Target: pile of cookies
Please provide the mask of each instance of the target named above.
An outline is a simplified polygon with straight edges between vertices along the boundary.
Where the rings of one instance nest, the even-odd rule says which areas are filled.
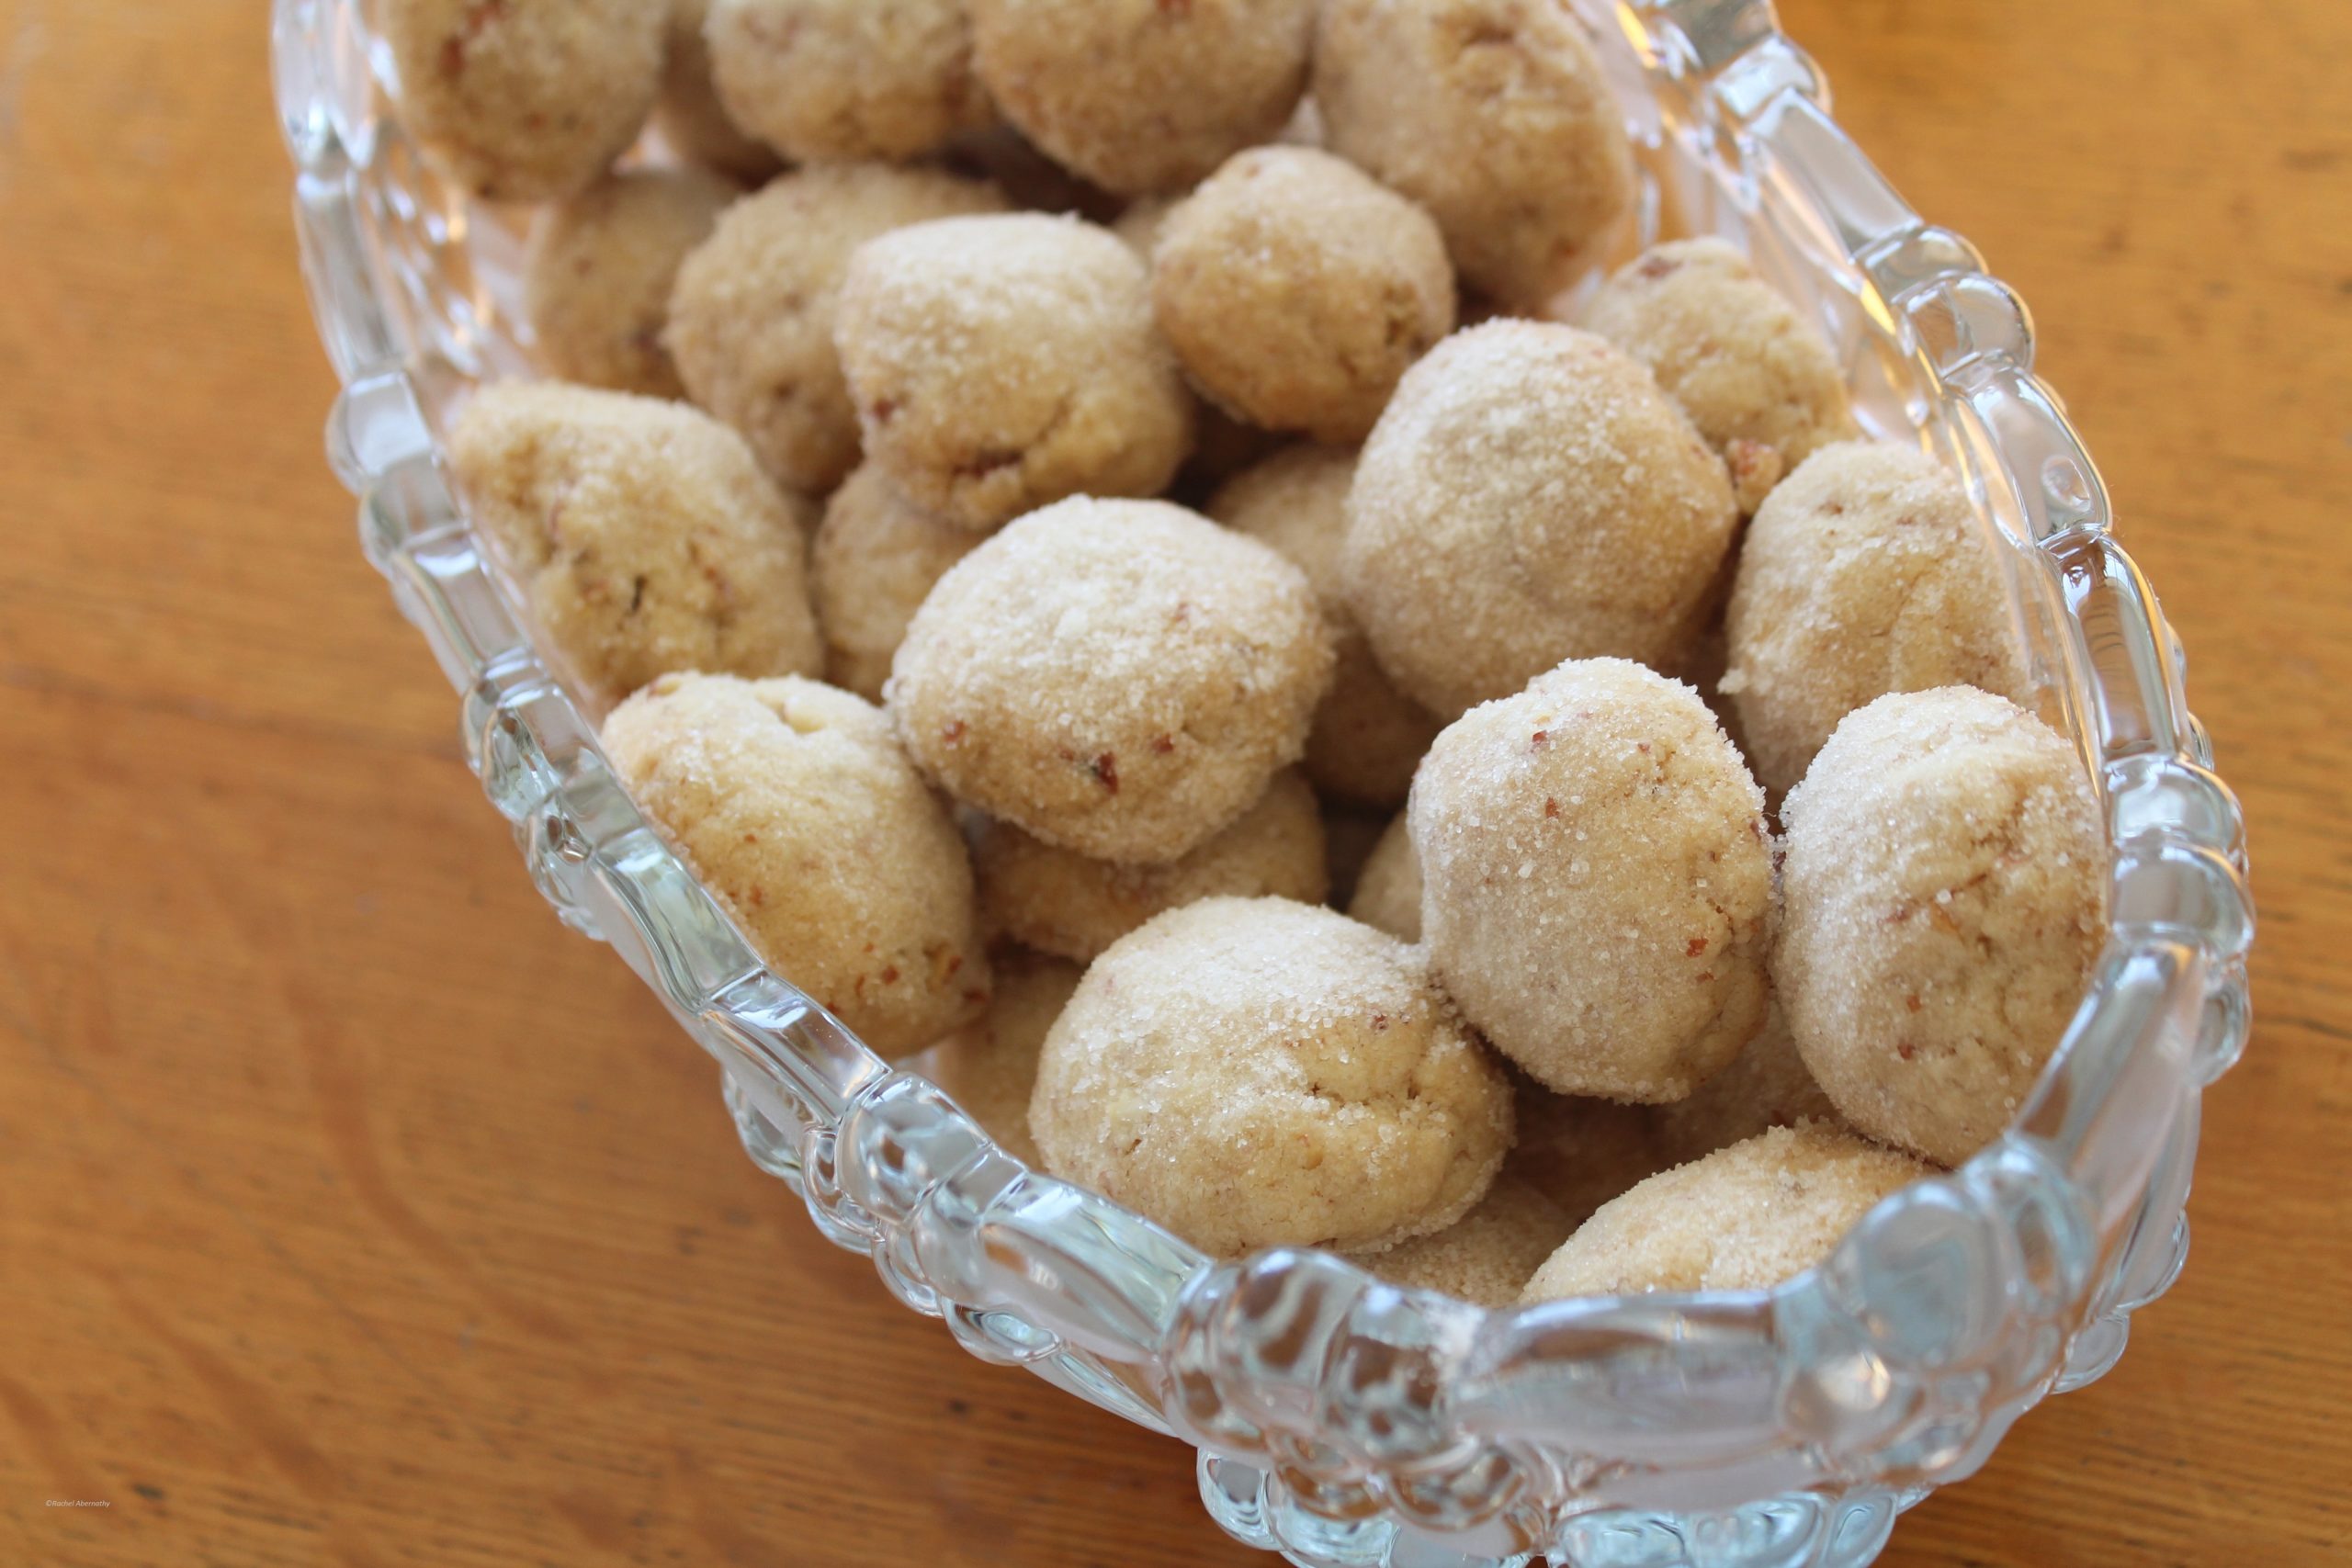
[[[2101,807],[2075,749],[2038,717],[1999,555],[1954,479],[1913,446],[1862,440],[1834,352],[1728,243],[1694,237],[1621,258],[1636,185],[1622,114],[1568,6],[1464,0],[385,0],[406,126],[445,175],[485,200],[538,202],[526,294],[545,381],[482,389],[447,442],[452,470],[551,658],[605,710],[605,750],[627,787],[772,964],[885,1054],[913,1058],[1022,1158],[1129,1205],[1219,1257],[1280,1245],[1336,1248],[1391,1280],[1494,1304],[1594,1293],[1768,1286],[1815,1263],[1879,1198],[1998,1135],[2061,1039],[2104,939],[2108,877]],[[657,155],[622,160],[651,120]]]

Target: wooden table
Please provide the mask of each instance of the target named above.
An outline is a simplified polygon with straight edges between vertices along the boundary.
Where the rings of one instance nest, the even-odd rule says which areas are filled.
[[[361,559],[317,436],[332,389],[296,284],[284,165],[267,102],[262,0],[0,0],[0,1562],[28,1565],[1011,1564],[1023,1568],[1256,1562],[1195,1507],[1190,1453],[964,1355],[829,1245],[735,1146],[710,1067],[608,953],[558,928],[459,764],[451,695]],[[2352,1553],[2352,1270],[2343,1154],[2352,1122],[2352,855],[2346,847],[2352,668],[2352,133],[2340,86],[2352,18],[2344,1],[1790,0],[1788,19],[1831,69],[1847,120],[1923,209],[1977,239],[2041,310],[2047,363],[2107,468],[2130,540],[2192,650],[2194,695],[2251,815],[2263,912],[2253,1051],[2209,1100],[2190,1269],[2113,1376],[2030,1417],[1981,1477],[1912,1515],[1888,1562],[2046,1568],[2324,1563]]]

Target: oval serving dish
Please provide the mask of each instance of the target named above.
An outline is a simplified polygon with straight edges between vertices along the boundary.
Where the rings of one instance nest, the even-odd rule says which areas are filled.
[[[1197,1446],[1204,1502],[1234,1537],[1317,1568],[1482,1568],[1546,1558],[1564,1568],[1855,1568],[1876,1557],[1903,1507],[1975,1470],[2025,1409],[2103,1374],[2123,1348],[2130,1314],[2160,1295],[2181,1268],[2200,1092],[2235,1060],[2247,1033],[2245,956],[2252,932],[2240,815],[2183,696],[2184,660],[2143,578],[2114,540],[2102,481],[2034,365],[2029,314],[1964,240],[1914,215],[1829,117],[1827,86],[1761,0],[1573,0],[1629,113],[1643,194],[1611,260],[1662,236],[1722,234],[1820,325],[1842,360],[1868,432],[1918,443],[1962,474],[2006,560],[2044,714],[2076,741],[2104,798],[2113,846],[2112,927],[2092,990],[2017,1125],[1962,1168],[1882,1203],[1821,1267],[1771,1292],[1571,1302],[1499,1312],[1385,1286],[1330,1255],[1280,1251],[1219,1265],[1132,1213],[1020,1165],[923,1078],[893,1069],[761,962],[623,793],[596,745],[594,718],[542,659],[473,534],[438,457],[447,416],[471,385],[530,369],[517,310],[521,217],[469,204],[433,175],[401,130],[367,0],[276,0],[276,74],[306,274],[321,333],[344,387],[328,426],[332,463],[358,497],[362,544],[461,694],[468,757],[559,915],[616,948],[724,1069],[725,1094],[751,1157],[801,1193],[827,1237],[872,1257],[888,1290],[987,1361],[1022,1365],[1081,1398]]]

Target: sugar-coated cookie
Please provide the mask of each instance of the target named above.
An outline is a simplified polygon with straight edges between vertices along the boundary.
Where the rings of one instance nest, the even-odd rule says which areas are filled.
[[[461,412],[449,440],[449,463],[479,526],[518,584],[533,623],[595,699],[610,704],[666,672],[695,671],[757,676],[816,673],[822,659],[805,575],[807,505],[768,481],[736,433],[684,404],[542,381],[496,384],[477,393]]]
[[[1783,807],[1783,911],[1773,976],[1804,1062],[1846,1119],[1862,1133],[1948,1165],[1962,1161],[2003,1130],[2064,1037],[2105,942],[2109,879],[2104,815],[2075,748],[2014,703],[1971,688],[1885,695],[1845,718]]]
[[[1050,843],[1099,860],[1162,864],[1181,858],[1230,824],[1260,798],[1274,772],[1297,761],[1333,664],[1329,636],[1304,574],[1271,548],[1167,502],[1075,498],[1021,518],[950,569],[919,610],[898,653],[888,699],[910,750],[929,775],[956,798]]]
[[[1216,1257],[1272,1246],[1313,1246],[1367,1255],[1451,1226],[1484,1197],[1511,1141],[1510,1088],[1429,978],[1415,950],[1334,912],[1281,900],[1212,898],[1159,916],[1096,959],[1046,1039],[1030,1116],[1047,1169],[1137,1210]]]
[[[914,1052],[975,1018],[989,998],[989,964],[977,941],[972,883],[965,845],[947,812],[904,757],[883,714],[853,694],[796,677],[750,682],[728,676],[665,676],[615,710],[604,726],[604,747],[635,803],[655,820],[770,964],[886,1055]]]

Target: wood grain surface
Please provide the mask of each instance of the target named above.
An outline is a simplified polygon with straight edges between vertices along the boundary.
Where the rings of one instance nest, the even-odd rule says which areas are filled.
[[[960,1353],[937,1326],[903,1312],[735,1146],[710,1067],[608,953],[558,928],[459,762],[452,697],[361,558],[317,434],[333,389],[297,286],[284,164],[268,104],[263,0],[0,0],[0,1564],[139,1565],[1013,1564],[1017,1568],[1252,1563],[1194,1506],[1190,1453]],[[2192,654],[2192,695],[2249,810],[2262,915],[2253,1050],[2209,1099],[2189,1270],[2107,1381],[2030,1416],[1982,1474],[1910,1515],[1886,1561],[1898,1565],[2301,1565],[2352,1554],[2352,1270],[2345,1150],[2352,1134],[2352,130],[2341,74],[2352,40],[2345,0],[1787,0],[1787,21],[1830,69],[1845,118],[1923,211],[1974,237],[2039,310],[2045,362],[2106,466],[2129,543],[2156,581]]]

